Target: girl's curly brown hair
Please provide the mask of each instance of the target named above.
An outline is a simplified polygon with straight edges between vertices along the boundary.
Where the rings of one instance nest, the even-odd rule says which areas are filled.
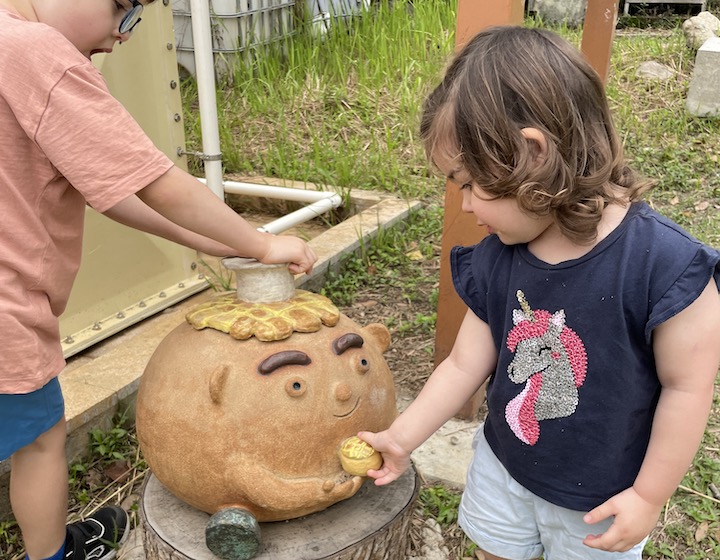
[[[492,197],[515,197],[521,209],[533,214],[552,217],[565,236],[580,244],[594,241],[603,209],[614,200],[637,200],[652,184],[640,178],[626,165],[620,141],[615,130],[602,82],[597,74],[574,47],[552,32],[531,28],[504,26],[490,28],[476,35],[456,56],[447,70],[443,80],[426,99],[420,129],[429,158],[438,147],[452,145],[460,155],[462,165],[476,184]],[[536,152],[520,131],[527,127],[539,129],[547,140],[547,151],[544,160],[536,160]]]

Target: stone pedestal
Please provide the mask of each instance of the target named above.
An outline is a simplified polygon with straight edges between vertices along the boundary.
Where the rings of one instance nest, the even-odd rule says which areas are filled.
[[[419,481],[415,469],[411,468],[395,482],[380,488],[368,480],[356,495],[320,512],[293,520],[260,524],[262,545],[255,558],[259,560],[376,560],[404,558],[414,507],[419,490]],[[145,553],[148,560],[218,560],[205,545],[205,529],[210,516],[184,503],[171,494],[154,476],[150,474],[143,488],[140,515]]]
[[[704,117],[720,117],[720,37],[711,37],[698,50],[686,104],[687,110],[694,115]]]

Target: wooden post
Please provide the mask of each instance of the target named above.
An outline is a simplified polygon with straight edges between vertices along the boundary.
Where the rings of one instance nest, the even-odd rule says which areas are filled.
[[[598,73],[603,81],[606,82],[609,70],[614,34],[617,18],[618,4],[617,0],[588,0],[584,22],[581,49],[592,66]]]
[[[479,229],[473,217],[461,211],[462,196],[456,186],[449,183],[446,185],[444,205],[445,211],[442,238],[439,293],[434,362],[436,366],[447,357],[451,349],[463,318],[466,307],[455,292],[452,283],[449,265],[449,255],[452,247],[458,245],[472,245],[481,240],[487,233],[483,230]],[[484,28],[496,25],[521,24],[523,20],[524,6],[523,0],[488,0],[481,2],[474,0],[458,0],[457,18],[455,43],[457,52],[471,38]],[[466,419],[474,418],[484,397],[484,387],[464,407],[457,416]]]
[[[478,228],[472,216],[461,212],[462,198],[457,188],[447,183],[444,204],[445,212],[442,239],[437,322],[434,361],[436,366],[448,356],[467,308],[454,291],[449,266],[449,254],[453,246],[475,244],[485,236],[486,232]],[[469,39],[484,28],[495,25],[522,24],[524,12],[524,0],[488,0],[481,2],[474,0],[458,0],[456,31],[456,51],[460,49]],[[611,49],[617,15],[617,0],[588,0],[581,49],[593,67],[605,82],[609,70]],[[457,415],[461,419],[474,419],[483,400],[485,391],[484,386],[466,404]]]

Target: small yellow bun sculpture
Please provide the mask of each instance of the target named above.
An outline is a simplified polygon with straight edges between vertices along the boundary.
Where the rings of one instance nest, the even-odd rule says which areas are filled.
[[[344,440],[341,444],[339,450],[339,456],[343,470],[354,476],[367,476],[368,470],[374,470],[379,469],[383,462],[382,455],[367,443],[360,439],[355,435]]]

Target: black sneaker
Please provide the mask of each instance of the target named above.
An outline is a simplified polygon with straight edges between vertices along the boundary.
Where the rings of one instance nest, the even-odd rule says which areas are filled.
[[[117,506],[110,506],[101,509],[83,521],[74,523],[67,526],[67,536],[64,559],[69,560],[110,560],[116,557],[118,550],[129,534],[129,518],[123,509]]]

